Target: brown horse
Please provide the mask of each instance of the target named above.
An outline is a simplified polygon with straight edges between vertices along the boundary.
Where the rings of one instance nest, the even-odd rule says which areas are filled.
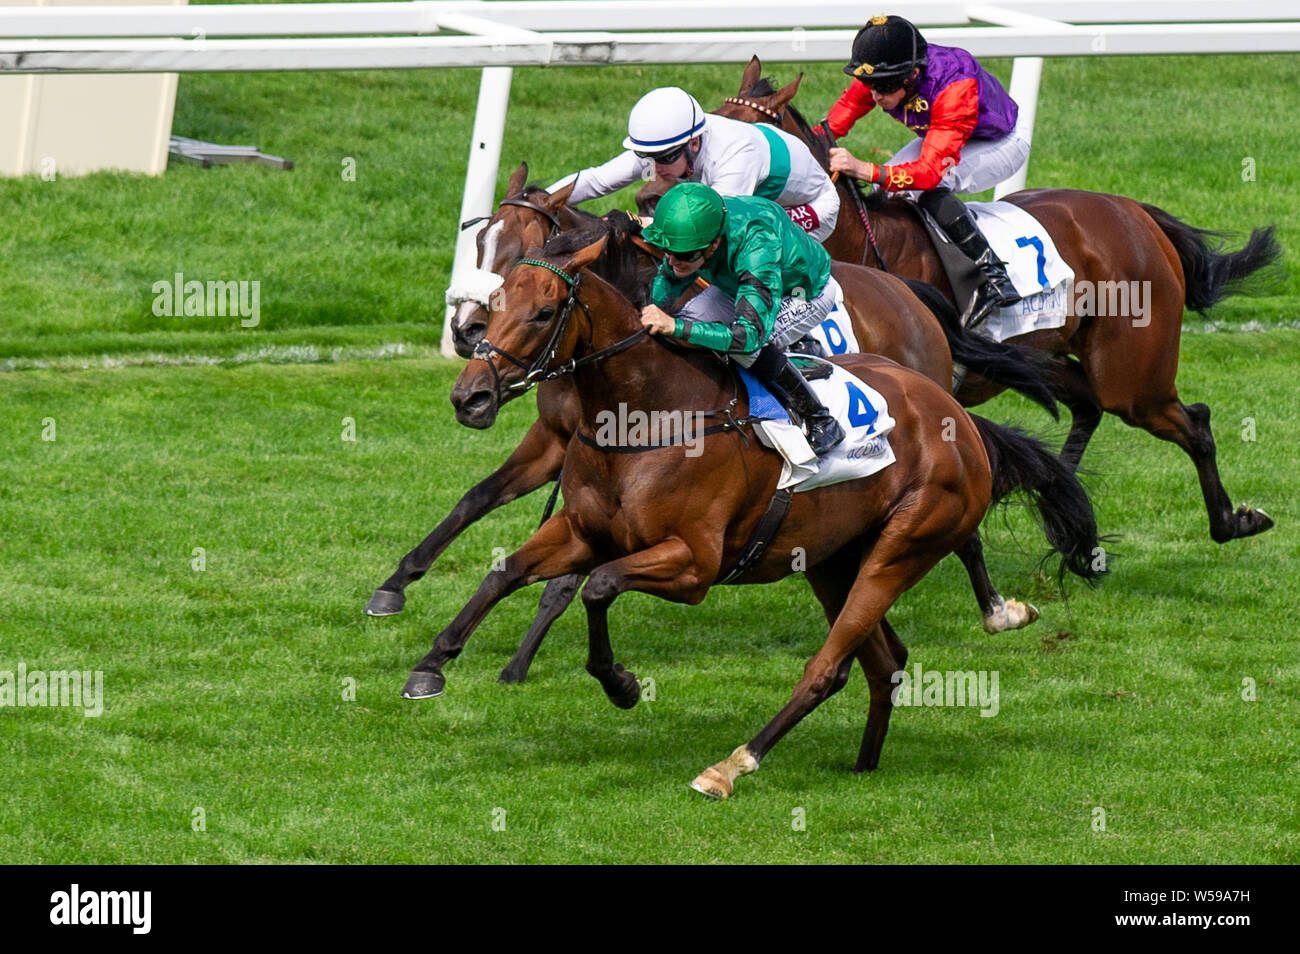
[[[640,327],[638,307],[589,269],[602,253],[609,234],[597,230],[558,236],[543,253],[549,268],[529,259],[506,277],[502,307],[492,312],[487,337],[461,375],[452,399],[463,422],[490,423],[501,403],[518,395],[539,367],[552,376],[571,373],[580,402],[578,438],[569,444],[563,466],[564,507],[489,576],[412,672],[402,693],[408,699],[427,699],[444,691],[443,664],[459,654],[475,628],[495,603],[522,586],[567,575],[588,575],[581,595],[588,614],[589,670],[615,705],[630,709],[641,695],[635,675],[616,663],[609,641],[607,614],[617,595],[632,589],[693,606],[736,564],[775,494],[781,459],[734,427],[733,414],[745,415],[731,370],[713,354],[669,346]],[[806,553],[807,575],[831,625],[825,645],[808,663],[789,703],[753,739],[691,782],[703,794],[728,798],[736,777],[753,771],[775,742],[846,682],[854,657],[868,676],[871,706],[855,770],[877,767],[891,711],[891,677],[906,664],[906,650],[885,619],[886,610],[938,562],[971,537],[993,499],[1016,485],[1030,492],[1065,567],[1091,580],[1090,556],[1098,539],[1091,505],[1077,480],[1046,448],[1016,432],[970,418],[939,384],[876,355],[854,355],[836,359],[885,395],[897,423],[888,440],[899,450],[897,462],[872,476],[795,495],[768,549],[738,577],[743,583],[773,582],[794,572],[789,554],[798,546]],[[704,441],[698,456],[682,453],[685,434],[646,447],[609,447],[596,439],[602,414],[616,407],[647,412],[680,409],[685,431],[695,411],[732,422],[691,435]],[[943,434],[942,420],[956,424]]]
[[[1254,230],[1243,249],[1226,255],[1209,246],[1216,234],[1187,225],[1161,209],[1120,196],[1069,189],[1037,189],[1017,192],[1004,200],[1021,207],[1041,223],[1076,276],[1076,294],[1066,326],[1015,337],[1011,343],[1051,355],[1053,394],[1071,410],[1072,424],[1061,458],[1075,468],[1105,411],[1185,450],[1196,468],[1214,540],[1219,542],[1267,531],[1274,523],[1264,511],[1242,505],[1234,511],[1219,476],[1208,405],[1181,403],[1175,384],[1184,307],[1201,313],[1237,289],[1244,278],[1277,260],[1280,254],[1273,227]],[[836,260],[873,263],[898,275],[923,280],[953,297],[946,274],[912,203],[874,191],[862,203],[848,177],[838,178],[841,208],[834,234],[823,244]],[[751,122],[771,122],[778,116],[784,130],[802,138],[829,169],[828,146],[790,104],[800,80],[778,90],[760,77],[761,65],[755,56],[743,75],[739,95],[718,113]],[[999,384],[974,373],[965,379],[956,395],[964,407],[982,403],[1003,389]],[[1107,314],[1106,301],[1116,302],[1109,289],[1149,289],[1144,314]],[[867,226],[875,236],[876,248],[871,250]]]
[[[956,314],[937,293],[915,282],[904,283],[873,270],[852,269],[854,277],[844,279],[843,266],[835,265],[837,278],[862,286],[849,310],[856,336],[863,350],[885,355],[944,384],[951,380],[950,348],[968,366],[979,367],[1043,403],[1051,400],[1035,369],[1017,361],[1011,352],[989,345],[977,336],[954,333]],[[488,512],[557,478],[563,453],[576,425],[577,398],[570,380],[544,381],[538,389],[539,417],[516,450],[498,470],[470,490],[424,540],[402,558],[396,571],[375,591],[365,610],[370,615],[394,615],[404,608],[406,586],[423,576],[438,556],[463,530]],[[601,220],[564,205],[569,189],[552,194],[524,184],[528,171],[525,163],[512,174],[505,199],[479,235],[479,267],[505,275],[525,250],[566,229],[592,226]],[[991,633],[1022,627],[1037,619],[1037,610],[1030,604],[1001,596],[990,581],[977,534],[957,551],[970,577],[985,629]],[[550,583],[541,597],[539,612],[517,652],[501,673],[502,682],[522,682],[548,628],[575,597],[580,579],[561,578]],[[625,241],[618,242],[618,255],[605,255],[592,267],[632,298],[647,287],[656,262]],[[456,313],[456,349],[463,353],[481,339],[489,312],[481,303],[471,302]],[[881,307],[868,309],[864,303],[880,298]],[[638,268],[629,264],[629,251],[638,258]],[[912,293],[923,296],[928,309]]]

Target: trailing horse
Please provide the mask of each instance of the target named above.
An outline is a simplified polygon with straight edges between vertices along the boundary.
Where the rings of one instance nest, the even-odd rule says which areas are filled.
[[[1217,246],[1222,236],[1186,224],[1163,210],[1122,196],[1068,189],[1033,189],[1005,197],[1040,222],[1075,275],[1076,288],[1150,288],[1146,312],[1140,321],[1096,308],[1100,292],[1074,303],[1065,326],[1014,337],[1009,342],[1045,354],[1054,396],[1071,410],[1072,424],[1061,458],[1076,468],[1104,411],[1184,449],[1196,468],[1214,541],[1221,542],[1269,530],[1274,522],[1264,511],[1242,505],[1234,511],[1219,475],[1208,405],[1181,403],[1175,382],[1184,307],[1200,312],[1240,289],[1244,280],[1281,256],[1273,226],[1253,230],[1243,249],[1225,254]],[[837,180],[842,206],[835,232],[823,243],[834,259],[874,264],[937,287],[951,299],[949,281],[913,203],[875,191],[863,198],[847,176]],[[760,78],[761,65],[755,56],[745,72],[740,89],[749,106],[732,99],[723,114],[757,123],[777,118],[784,130],[802,138],[829,169],[828,145],[790,104],[799,80],[779,90]],[[1001,385],[977,373],[966,377],[956,395],[964,406],[978,405],[1002,390]]]
[[[748,412],[730,368],[711,353],[670,346],[641,329],[636,305],[591,270],[610,238],[601,230],[560,236],[538,258],[519,263],[506,278],[501,308],[491,313],[487,336],[461,375],[452,397],[462,418],[491,419],[500,405],[521,393],[529,378],[572,376],[579,402],[577,438],[568,444],[563,465],[564,507],[490,575],[413,670],[402,693],[420,700],[442,694],[445,662],[459,655],[476,626],[496,602],[524,585],[575,574],[589,577],[581,593],[588,614],[589,670],[615,705],[629,709],[640,697],[636,677],[616,662],[609,641],[608,610],[619,594],[633,589],[694,605],[737,564],[776,493],[781,458],[745,437],[735,420]],[[1089,562],[1098,537],[1090,502],[1074,476],[1043,445],[989,422],[972,421],[943,387],[916,372],[871,354],[835,359],[884,395],[896,424],[889,437],[898,460],[874,475],[793,495],[787,514],[763,555],[738,578],[744,584],[774,581],[794,572],[789,555],[796,546],[805,552],[808,578],[831,626],[825,646],[808,662],[789,702],[753,739],[694,779],[693,788],[712,797],[729,797],[736,777],[754,771],[769,749],[810,711],[844,685],[855,657],[869,678],[870,708],[856,770],[877,767],[891,712],[891,677],[905,665],[906,650],[884,617],[889,607],[940,560],[969,540],[997,492],[1019,485],[1030,492],[1066,568],[1088,580],[1098,577]],[[701,431],[702,454],[684,455],[680,440],[645,448],[642,453],[615,453],[594,439],[602,415],[620,406],[646,412],[679,410],[688,422],[696,411],[722,423]]]

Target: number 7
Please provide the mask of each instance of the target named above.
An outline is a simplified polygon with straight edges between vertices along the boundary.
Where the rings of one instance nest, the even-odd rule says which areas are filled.
[[[1017,246],[1021,248],[1034,247],[1037,252],[1037,267],[1039,284],[1044,289],[1048,289],[1048,283],[1044,268],[1046,259],[1042,240],[1036,236],[1026,236],[1015,239]]]

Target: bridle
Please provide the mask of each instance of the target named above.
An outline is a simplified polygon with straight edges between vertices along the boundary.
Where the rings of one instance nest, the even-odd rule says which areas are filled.
[[[506,386],[507,391],[526,391],[541,381],[547,381],[572,373],[582,366],[622,353],[648,336],[648,329],[643,328],[607,348],[586,355],[581,358],[571,358],[554,369],[548,367],[554,358],[573,313],[575,305],[581,308],[587,319],[590,332],[594,334],[590,313],[578,296],[581,282],[581,273],[571,276],[558,266],[542,259],[520,259],[517,266],[528,265],[547,269],[562,279],[568,286],[568,291],[555,320],[550,338],[530,363],[494,345],[485,336],[476,347],[471,357],[486,362],[493,371],[495,391],[501,393],[500,375],[492,356],[498,354],[526,372],[522,379]]]
[[[532,211],[546,218],[551,223],[551,234],[547,237],[552,237],[560,232],[562,227],[556,215],[550,211],[534,204],[521,197],[511,197],[501,200],[498,206],[498,212],[502,206],[515,206]],[[488,221],[493,217],[484,215],[464,221],[460,226],[460,230],[463,231],[481,222]]]
[[[751,109],[769,118],[779,127],[783,124],[783,113],[775,111],[755,101],[738,97],[729,97],[723,100],[725,104],[731,104]]]

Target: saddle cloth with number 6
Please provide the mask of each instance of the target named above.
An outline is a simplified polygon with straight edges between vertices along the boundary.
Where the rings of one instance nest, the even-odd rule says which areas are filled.
[[[847,438],[820,461],[813,453],[801,429],[793,424],[784,409],[760,381],[745,369],[737,368],[748,392],[750,417],[762,418],[753,425],[761,441],[782,455],[783,467],[778,489],[791,488],[797,492],[872,475],[896,460],[886,435],[896,426],[883,396],[859,378],[831,362],[825,362],[832,367],[832,375],[809,383],[817,396],[844,428]]]

